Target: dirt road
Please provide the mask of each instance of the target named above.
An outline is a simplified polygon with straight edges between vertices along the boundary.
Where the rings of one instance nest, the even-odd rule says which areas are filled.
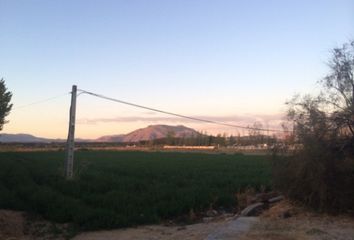
[[[259,219],[255,217],[239,217],[241,218],[236,218],[207,223],[202,223],[184,226],[167,227],[165,226],[147,226],[122,230],[91,232],[81,234],[75,237],[74,240],[113,240],[117,239],[122,240],[178,240],[182,239],[199,240],[228,240],[235,239],[236,236],[247,233],[253,224]]]
[[[331,216],[313,213],[294,206],[285,201],[277,204],[265,212],[259,217],[232,217],[211,219],[207,222],[183,226],[169,226],[157,225],[143,226],[135,228],[122,229],[106,231],[86,232],[79,234],[72,239],[76,240],[170,240],[229,240],[233,239],[242,240],[252,240],[256,239],[265,240],[354,240],[354,218],[347,216]],[[51,230],[54,224],[35,221],[27,218],[25,213],[5,210],[0,210],[0,239],[9,239],[13,240],[26,239],[30,240],[34,239],[39,240],[52,239],[59,240],[64,239],[63,235],[54,234]],[[47,225],[46,229],[42,228]]]

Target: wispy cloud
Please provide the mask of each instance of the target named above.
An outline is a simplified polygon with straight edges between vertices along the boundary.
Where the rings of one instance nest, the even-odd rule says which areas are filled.
[[[77,124],[88,124],[111,123],[124,123],[139,122],[143,122],[154,123],[152,122],[161,123],[161,122],[168,123],[198,123],[198,121],[177,117],[146,116],[127,116],[123,117],[101,118],[84,118],[78,119]],[[264,115],[266,114],[260,115],[254,115],[248,114],[250,115],[240,115],[218,116],[193,116],[191,117],[202,119],[226,123],[242,123],[250,125],[255,122],[268,123],[268,124],[276,122],[283,121],[284,116],[280,114]],[[152,116],[153,114],[148,113]]]
[[[77,120],[77,124],[80,124],[83,128],[86,124],[87,127],[99,128],[106,124],[112,126],[118,125],[110,131],[115,134],[126,133],[134,130],[137,128],[145,127],[148,125],[158,124],[177,125],[184,125],[200,131],[206,132],[209,134],[216,134],[223,133],[235,135],[239,134],[244,135],[248,135],[248,130],[240,128],[206,123],[172,116],[164,116],[160,114],[156,114],[142,113],[142,116],[126,116],[118,117],[96,118],[82,118]],[[280,114],[245,114],[241,115],[228,115],[220,116],[200,115],[190,116],[192,117],[235,125],[247,127],[252,126],[256,122],[261,123],[263,128],[268,129],[282,130],[281,126],[285,119],[284,115]],[[278,132],[267,132],[270,134],[275,134]]]

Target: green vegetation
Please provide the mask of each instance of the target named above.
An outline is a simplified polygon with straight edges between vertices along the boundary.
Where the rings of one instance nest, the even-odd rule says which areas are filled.
[[[7,90],[4,79],[0,79],[0,132],[3,128],[3,125],[7,122],[5,118],[10,113],[12,106],[11,102],[12,94],[11,92]]]
[[[291,152],[291,157],[285,161],[282,159],[275,164],[274,185],[291,198],[320,211],[354,213],[354,90],[354,40],[338,48],[333,49],[331,59],[329,63],[330,72],[321,82],[321,93],[315,96],[307,95],[302,97],[298,96],[288,103],[289,109],[288,118],[294,123],[294,139],[299,147],[296,151]]]
[[[0,208],[5,208],[23,210],[41,215],[47,219],[57,222],[71,222],[80,230],[123,227],[141,224],[153,223],[188,215],[192,208],[195,213],[207,210],[211,207],[231,210],[237,206],[236,193],[248,187],[258,189],[262,186],[270,187],[270,163],[262,156],[252,156],[196,153],[142,152],[80,151],[76,153],[75,169],[77,176],[73,181],[66,181],[62,176],[64,152],[14,152],[0,153]]]

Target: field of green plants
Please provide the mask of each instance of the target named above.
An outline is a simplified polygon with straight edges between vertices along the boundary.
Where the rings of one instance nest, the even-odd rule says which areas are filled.
[[[105,229],[155,223],[170,219],[174,219],[187,214],[192,210],[196,213],[204,211],[210,208],[230,210],[237,207],[236,193],[241,192],[248,187],[258,189],[262,186],[269,187],[270,183],[271,168],[269,160],[264,156],[248,156],[237,154],[180,153],[166,152],[124,152],[102,151],[82,151],[75,154],[75,180],[67,181],[62,177],[64,152],[0,152],[0,208],[22,210],[40,215],[49,220],[60,223],[69,222],[81,230]]]

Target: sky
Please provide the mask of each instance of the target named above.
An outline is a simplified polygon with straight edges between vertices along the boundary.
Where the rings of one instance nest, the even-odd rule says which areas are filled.
[[[181,114],[247,126],[257,121],[270,128],[279,128],[286,112],[285,102],[297,93],[313,93],[319,89],[318,81],[329,71],[327,65],[331,50],[354,38],[354,2],[350,0],[297,1],[271,0],[267,1],[257,0],[244,1],[230,0],[75,0],[48,1],[44,0],[0,0],[0,77],[4,78],[8,89],[13,93],[13,109],[8,117],[9,123],[4,126],[3,133],[28,133],[43,137],[62,138],[67,137],[71,87],[74,83],[81,89],[126,101]],[[82,138],[94,138],[104,135],[125,133],[152,124],[184,125],[212,133],[244,134],[244,130],[184,120],[93,97],[86,94],[80,94],[77,100],[77,117],[76,136]]]

